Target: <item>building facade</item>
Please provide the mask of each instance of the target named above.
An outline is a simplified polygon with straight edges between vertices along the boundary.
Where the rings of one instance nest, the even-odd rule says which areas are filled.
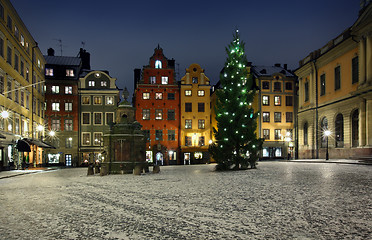
[[[111,77],[107,71],[87,70],[83,70],[79,79],[79,99],[80,103],[79,108],[79,139],[78,146],[80,155],[78,165],[83,165],[96,162],[102,160],[103,144],[103,135],[110,131],[110,126],[115,120],[115,111],[119,101],[119,90],[116,84],[116,78]]]
[[[275,66],[252,66],[251,70],[256,79],[259,90],[257,97],[255,98],[254,109],[260,112],[258,120],[258,136],[265,139],[261,156],[262,159],[288,158],[288,154],[294,157],[295,136],[296,96],[296,76],[286,68],[285,64],[282,68],[280,64],[275,64]]]
[[[32,166],[42,165],[45,161],[44,149],[48,146],[41,143],[41,137],[44,133],[39,126],[44,126],[44,86],[44,68],[45,60],[37,44],[9,0],[2,0],[0,3],[0,110],[1,114],[0,121],[0,169],[4,168],[9,169],[20,167],[23,159]]]
[[[57,149],[47,150],[48,164],[55,164],[69,166],[77,166],[78,161],[79,119],[79,101],[78,90],[79,76],[82,66],[82,59],[78,57],[54,56],[54,49],[48,49],[48,55],[45,56],[46,62],[45,69],[46,89],[45,96],[46,110],[45,114],[47,130],[45,140]],[[79,51],[84,54],[83,50]]]
[[[300,66],[295,72],[299,79],[299,107],[298,111],[299,153],[299,158],[325,158],[328,151],[330,158],[358,158],[372,155],[372,26],[372,3],[362,4],[358,20],[341,34],[320,49],[313,52],[300,62]],[[330,135],[326,135],[327,131]]]
[[[210,82],[208,77],[204,74],[204,70],[197,64],[191,64],[187,70],[186,68],[186,75],[181,79],[180,92],[180,132],[181,164],[202,163],[208,163],[210,160],[208,148],[211,137],[210,133],[211,115]]]
[[[168,60],[163,53],[163,49],[158,46],[154,51],[154,53],[150,58],[149,65],[143,67],[143,69],[135,69],[134,89],[133,105],[136,109],[136,119],[143,127],[147,141],[146,148],[146,158],[148,162],[154,162],[161,165],[176,164],[180,164],[179,153],[180,153],[179,144],[180,110],[179,106],[180,100],[178,83],[175,78],[175,60]]]

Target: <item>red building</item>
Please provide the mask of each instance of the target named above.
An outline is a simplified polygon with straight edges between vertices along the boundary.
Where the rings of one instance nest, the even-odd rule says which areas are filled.
[[[163,53],[163,49],[158,46],[154,51],[153,55],[150,59],[149,64],[141,69],[134,69],[134,85],[135,87],[133,100],[133,104],[136,109],[136,120],[141,124],[147,138],[146,150],[146,157],[147,161],[157,163],[161,165],[175,164],[179,164],[179,127],[180,123],[179,92],[179,88],[178,83],[175,78],[175,60],[168,60]]]

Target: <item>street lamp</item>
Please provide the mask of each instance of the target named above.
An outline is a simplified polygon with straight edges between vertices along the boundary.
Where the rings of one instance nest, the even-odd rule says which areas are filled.
[[[324,135],[326,138],[326,160],[329,160],[328,145],[328,138],[331,134],[331,131],[327,129],[327,130],[324,131]]]

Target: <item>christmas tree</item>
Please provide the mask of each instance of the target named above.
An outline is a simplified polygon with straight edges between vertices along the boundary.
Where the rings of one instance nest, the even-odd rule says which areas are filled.
[[[227,46],[226,51],[228,56],[224,68],[221,73],[220,78],[220,89],[216,90],[217,100],[215,110],[216,113],[217,129],[213,129],[215,137],[215,141],[210,147],[210,152],[217,163],[217,170],[243,169],[247,169],[249,165],[255,169],[259,151],[262,149],[263,139],[258,139],[255,132],[257,125],[256,119],[258,116],[258,112],[254,112],[252,105],[253,100],[256,93],[254,87],[253,76],[247,71],[247,59],[244,52],[244,43],[240,39],[238,30],[236,30],[233,41]]]

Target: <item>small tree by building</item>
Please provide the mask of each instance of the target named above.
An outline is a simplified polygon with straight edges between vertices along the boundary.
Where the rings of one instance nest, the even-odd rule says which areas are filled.
[[[217,170],[243,169],[247,169],[249,165],[255,169],[259,151],[262,149],[263,139],[258,139],[256,133],[257,124],[256,119],[259,113],[254,111],[252,104],[256,92],[253,88],[254,84],[253,76],[247,71],[247,59],[244,52],[244,43],[240,39],[238,30],[236,30],[233,41],[227,46],[226,51],[228,56],[223,70],[220,76],[220,87],[217,91],[216,113],[217,129],[213,129],[215,137],[215,141],[210,147],[210,152],[217,163]]]

